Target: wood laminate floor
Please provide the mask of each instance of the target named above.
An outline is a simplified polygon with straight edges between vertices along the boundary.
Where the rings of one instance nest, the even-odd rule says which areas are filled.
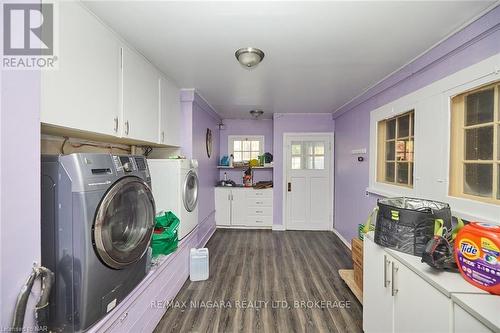
[[[362,332],[362,307],[338,275],[338,268],[352,268],[351,253],[333,232],[295,231],[275,232],[264,230],[230,230],[218,229],[207,245],[210,252],[210,280],[199,282],[186,281],[154,332]]]

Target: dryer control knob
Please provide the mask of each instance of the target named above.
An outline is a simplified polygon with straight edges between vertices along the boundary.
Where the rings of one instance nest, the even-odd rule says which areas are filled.
[[[130,162],[126,162],[128,163],[124,163],[123,166],[123,170],[126,172],[131,172],[133,171],[132,166]]]

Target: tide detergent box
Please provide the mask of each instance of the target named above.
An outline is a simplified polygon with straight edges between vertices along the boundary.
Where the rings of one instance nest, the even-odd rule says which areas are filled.
[[[500,295],[500,226],[483,223],[471,222],[460,230],[455,241],[454,246],[455,258],[460,271],[465,280],[477,287],[496,295]]]

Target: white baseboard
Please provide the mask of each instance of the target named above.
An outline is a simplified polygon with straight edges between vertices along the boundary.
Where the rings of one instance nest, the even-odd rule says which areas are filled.
[[[273,223],[272,230],[275,231],[285,231],[286,229],[284,225],[274,225]]]
[[[332,232],[339,237],[340,240],[351,250],[352,250],[350,242],[349,242],[335,229],[333,229]]]
[[[251,230],[270,230],[271,228],[271,226],[233,226],[235,225],[223,226],[219,225],[215,227],[218,229],[233,229],[246,230],[244,229]]]

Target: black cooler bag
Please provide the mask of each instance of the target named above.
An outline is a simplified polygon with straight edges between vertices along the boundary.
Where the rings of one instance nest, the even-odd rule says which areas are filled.
[[[400,197],[395,198],[387,198],[378,200],[378,210],[374,240],[376,244],[402,252],[421,257],[429,240],[433,237],[435,228],[435,220],[442,219],[444,230],[451,230],[452,222],[452,217],[449,205],[445,203],[422,199]]]

